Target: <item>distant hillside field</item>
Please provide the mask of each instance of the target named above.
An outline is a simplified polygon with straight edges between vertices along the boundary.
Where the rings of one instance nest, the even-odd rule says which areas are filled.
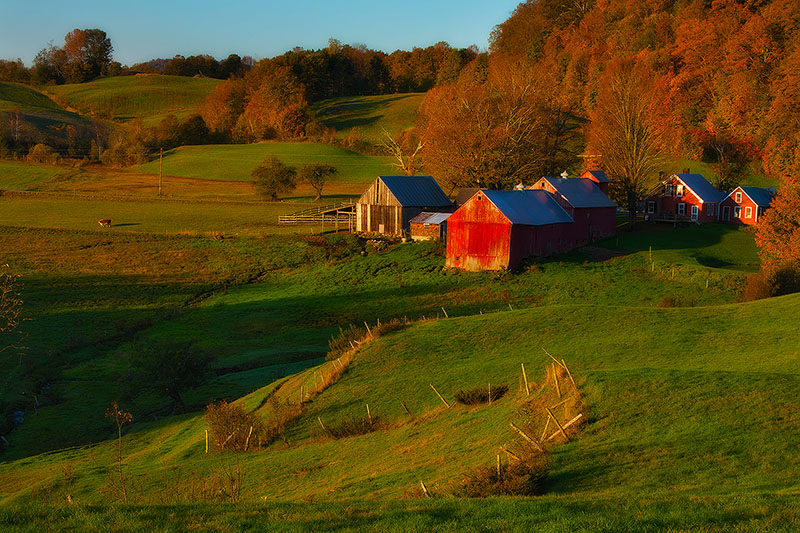
[[[337,134],[342,137],[352,133],[357,129],[364,140],[374,143],[380,143],[384,129],[394,136],[400,130],[408,129],[414,125],[417,110],[426,93],[408,93],[387,95],[344,97],[321,101],[313,106],[317,118],[327,126],[336,130]]]
[[[105,78],[86,83],[47,87],[45,90],[65,105],[83,114],[95,114],[102,117],[123,121],[142,119],[145,125],[152,126],[171,113],[181,119],[195,112],[206,97],[220,81],[215,79],[157,75],[137,75]]]
[[[56,136],[62,143],[65,137],[62,130],[66,125],[81,126],[87,126],[91,124],[90,120],[78,114],[65,110],[46,95],[26,85],[12,83],[0,82],[0,118],[4,131],[10,131],[12,127],[9,122],[11,112],[18,112],[21,121],[26,124],[21,133],[24,138],[35,136],[47,138]],[[37,130],[38,134],[28,131],[31,126]]]
[[[211,145],[182,147],[165,154],[163,162],[163,173],[169,175],[216,180],[237,180],[252,181],[251,173],[266,157],[273,155],[289,166],[299,167],[312,163],[327,163],[337,168],[338,172],[333,181],[340,182],[349,182],[362,185],[370,182],[378,176],[396,172],[391,165],[391,157],[369,156],[322,144],[309,143],[263,142],[263,143],[244,145]],[[140,167],[143,172],[159,173],[159,163],[157,159]]]

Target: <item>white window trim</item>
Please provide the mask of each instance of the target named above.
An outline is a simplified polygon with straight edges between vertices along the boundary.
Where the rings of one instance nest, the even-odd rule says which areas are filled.
[[[744,218],[748,219],[752,218],[752,207],[748,206],[749,207],[745,207],[744,214]]]
[[[678,198],[682,198],[685,194],[685,186],[681,184],[676,185],[676,195]]]
[[[737,203],[741,203],[742,201],[742,193],[740,192],[736,192],[734,195],[734,201]]]
[[[734,206],[733,215],[734,218],[741,218],[741,206]]]
[[[677,204],[677,215],[680,216],[685,216],[686,214],[686,204],[681,202]]]
[[[655,201],[648,201],[647,209],[647,213],[650,214],[654,214],[655,212]]]

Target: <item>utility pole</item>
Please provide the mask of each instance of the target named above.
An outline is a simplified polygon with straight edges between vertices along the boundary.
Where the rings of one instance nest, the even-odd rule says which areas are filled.
[[[162,195],[163,175],[162,171],[163,167],[163,148],[164,147],[160,148],[159,167],[159,180],[158,195],[160,196]]]

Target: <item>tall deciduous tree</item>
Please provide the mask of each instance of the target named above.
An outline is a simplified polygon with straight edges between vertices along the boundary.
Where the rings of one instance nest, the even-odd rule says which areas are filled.
[[[10,272],[8,265],[0,265],[0,354],[9,350],[16,351],[22,358],[25,348],[23,344],[26,336],[22,329],[23,318],[22,313],[23,302],[20,289],[20,275]]]
[[[760,248],[763,270],[771,275],[782,268],[790,268],[800,273],[800,150],[796,149],[794,163],[784,176],[775,198],[759,224],[756,235],[756,242]]]
[[[207,371],[211,358],[208,353],[196,347],[193,341],[188,342],[158,343],[152,342],[135,346],[131,362],[139,385],[164,394],[172,400],[174,411],[179,412],[185,411],[185,405],[182,395],[185,391],[200,384]]]
[[[302,167],[298,173],[298,177],[299,181],[307,183],[313,188],[316,194],[315,201],[321,200],[322,192],[324,186],[328,179],[337,173],[337,169],[329,164],[314,163]]]
[[[465,69],[455,84],[436,88],[428,92],[420,109],[419,134],[424,144],[426,168],[452,187],[472,186],[491,188],[508,187],[523,179],[539,175],[547,165],[540,141],[545,135],[547,115],[544,106],[543,80],[537,79],[535,71],[520,63],[490,62],[488,76],[476,76],[472,69]]]
[[[252,172],[255,187],[262,196],[273,201],[278,201],[278,194],[292,191],[296,186],[296,170],[285,165],[274,156],[269,156],[257,167]]]
[[[590,115],[591,121],[589,132],[589,151],[600,155],[602,165],[613,181],[610,191],[616,202],[628,208],[631,227],[635,226],[638,200],[643,194],[663,162],[661,151],[662,144],[657,126],[656,86],[653,73],[640,58],[627,58],[610,63],[603,79],[597,105]]]

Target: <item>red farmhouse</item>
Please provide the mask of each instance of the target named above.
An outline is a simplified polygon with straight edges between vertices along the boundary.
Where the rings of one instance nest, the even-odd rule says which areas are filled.
[[[651,190],[644,199],[645,215],[650,220],[675,222],[679,221],[704,222],[717,222],[720,201],[724,198],[724,194],[720,192],[700,174],[673,174],[664,180]]]
[[[776,193],[774,188],[740,187],[733,190],[721,203],[720,218],[721,221],[727,223],[754,225],[759,221],[764,212],[770,205]]]
[[[594,181],[598,187],[604,194],[608,195],[608,190],[609,184],[611,180],[603,171],[597,170],[588,170],[579,176],[579,177],[583,179],[588,179]]]
[[[532,189],[543,189],[553,194],[555,198],[573,219],[575,223],[572,232],[571,242],[576,246],[615,235],[616,231],[616,204],[599,188],[594,180],[579,178],[565,178],[543,177],[533,185]]]
[[[451,215],[448,221],[447,254],[446,265],[472,271],[484,270],[515,269],[523,258],[533,256],[546,256],[567,251],[573,247],[569,241],[569,235],[573,220],[547,190],[479,190]]]

